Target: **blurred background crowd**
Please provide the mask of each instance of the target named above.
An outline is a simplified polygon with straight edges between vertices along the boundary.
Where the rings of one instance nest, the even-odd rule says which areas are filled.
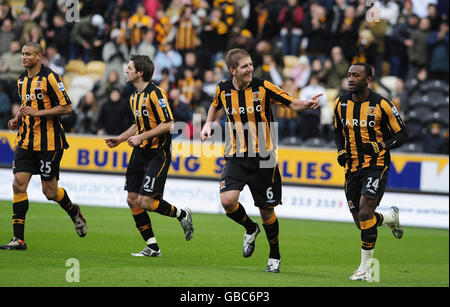
[[[448,0],[172,0],[81,0],[77,1],[55,0],[37,0],[15,1],[0,0],[0,129],[4,129],[8,120],[15,114],[19,105],[16,82],[18,75],[24,71],[21,62],[21,48],[25,42],[34,41],[40,43],[45,51],[43,63],[64,77],[64,83],[74,105],[74,111],[62,119],[66,132],[103,135],[118,135],[132,124],[133,117],[129,110],[128,98],[134,89],[125,82],[124,67],[128,62],[131,54],[146,54],[155,62],[153,81],[167,92],[176,120],[187,122],[190,127],[179,136],[190,139],[199,125],[193,119],[204,121],[218,82],[230,78],[223,57],[228,49],[239,47],[251,53],[255,69],[254,76],[271,81],[293,96],[306,99],[318,93],[323,93],[319,109],[296,113],[286,108],[276,106],[273,111],[279,123],[279,144],[284,145],[309,146],[333,148],[333,101],[347,90],[346,76],[350,63],[367,62],[373,66],[375,76],[370,88],[392,100],[406,120],[411,141],[399,150],[407,152],[448,154],[448,120],[449,112],[448,85],[449,65]]]

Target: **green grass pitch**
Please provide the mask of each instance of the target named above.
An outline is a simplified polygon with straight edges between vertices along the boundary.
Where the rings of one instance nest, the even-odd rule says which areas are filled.
[[[249,258],[242,258],[243,228],[222,215],[203,214],[193,213],[195,230],[194,237],[189,243],[184,240],[184,234],[178,220],[150,213],[157,241],[163,253],[161,258],[133,257],[129,253],[140,251],[145,244],[136,229],[130,211],[126,209],[81,206],[88,223],[88,235],[84,238],[78,237],[68,216],[58,205],[31,203],[26,220],[26,233],[27,251],[0,251],[0,286],[95,286],[234,287],[248,286],[255,287],[278,286],[282,287],[339,286],[449,286],[449,231],[445,230],[405,227],[405,236],[400,240],[395,239],[386,226],[380,227],[374,256],[380,262],[380,282],[373,283],[349,281],[348,278],[360,263],[360,233],[353,224],[299,220],[280,218],[280,247],[282,259],[280,274],[264,273],[268,255],[268,244],[263,231],[257,240],[255,254]],[[11,214],[12,210],[10,202],[0,201],[0,244],[7,243],[12,236]],[[70,258],[78,259],[80,267],[80,282],[70,283],[66,281],[66,261]],[[255,221],[261,224],[259,217],[253,217]]]

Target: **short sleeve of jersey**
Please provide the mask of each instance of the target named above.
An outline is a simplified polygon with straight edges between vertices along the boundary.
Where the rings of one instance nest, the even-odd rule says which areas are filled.
[[[397,134],[399,132],[406,127],[403,120],[401,116],[396,108],[392,102],[386,99],[382,99],[384,100],[381,100],[380,106],[383,112],[387,115],[388,119],[388,123],[390,130]]]
[[[50,73],[47,78],[48,82],[48,83],[47,87],[50,92],[53,92],[56,97],[57,100],[57,104],[63,106],[72,104],[71,103],[71,101],[66,91],[61,77],[58,75],[54,73]]]
[[[220,109],[222,107],[222,103],[220,101],[220,94],[221,90],[220,87],[220,83],[216,88],[214,98],[212,104],[216,109]]]
[[[294,99],[283,90],[269,81],[264,81],[264,87],[266,90],[267,95],[270,99],[270,103],[281,104],[287,106],[289,106]]]
[[[337,129],[341,128],[340,115],[339,109],[338,108],[340,104],[340,98],[338,97],[334,102],[333,107],[334,123],[334,127]]]
[[[174,120],[173,116],[172,111],[168,102],[167,96],[165,92],[159,89],[154,91],[155,95],[151,95],[151,102],[154,106],[159,117],[162,123],[163,122],[169,122]]]

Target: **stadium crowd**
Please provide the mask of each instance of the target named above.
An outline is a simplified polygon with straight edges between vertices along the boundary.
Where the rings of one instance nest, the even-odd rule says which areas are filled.
[[[147,54],[155,63],[154,82],[167,92],[176,120],[188,123],[191,129],[183,134],[187,138],[200,131],[194,131],[193,115],[198,113],[203,121],[219,81],[227,79],[228,73],[223,57],[227,50],[237,47],[245,49],[252,57],[255,69],[254,76],[271,81],[292,95],[305,100],[319,93],[324,93],[318,110],[307,110],[298,114],[282,106],[274,110],[279,123],[279,144],[324,147],[333,147],[333,103],[336,97],[347,90],[346,78],[349,65],[356,62],[366,62],[374,67],[375,76],[371,88],[392,100],[406,120],[410,137],[410,143],[400,149],[404,151],[448,154],[448,85],[449,63],[448,0],[286,0],[115,0],[78,0],[76,9],[66,5],[66,0],[37,0],[15,1],[0,0],[0,129],[4,129],[8,120],[18,110],[17,78],[24,70],[21,63],[21,46],[28,41],[39,42],[45,50],[44,63],[64,77],[65,86],[73,101],[75,111],[63,118],[65,130],[69,132],[104,135],[116,135],[129,127],[133,120],[127,100],[133,89],[125,80],[123,72],[131,54]],[[93,72],[86,67],[94,63],[98,64]]]

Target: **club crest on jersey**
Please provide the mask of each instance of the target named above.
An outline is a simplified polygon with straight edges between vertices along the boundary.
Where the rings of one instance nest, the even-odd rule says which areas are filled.
[[[225,182],[226,181],[221,181],[220,184],[220,188],[221,190],[225,188],[226,187]]]
[[[252,100],[254,101],[258,101],[262,98],[260,98],[260,94],[259,91],[255,92],[252,92]]]
[[[163,98],[162,98],[158,100],[159,106],[162,108],[167,106],[167,103],[165,99]]]
[[[37,90],[41,90],[42,89],[41,85],[42,81],[36,81],[35,88]]]
[[[371,116],[375,116],[376,114],[376,107],[368,107],[368,115]]]

